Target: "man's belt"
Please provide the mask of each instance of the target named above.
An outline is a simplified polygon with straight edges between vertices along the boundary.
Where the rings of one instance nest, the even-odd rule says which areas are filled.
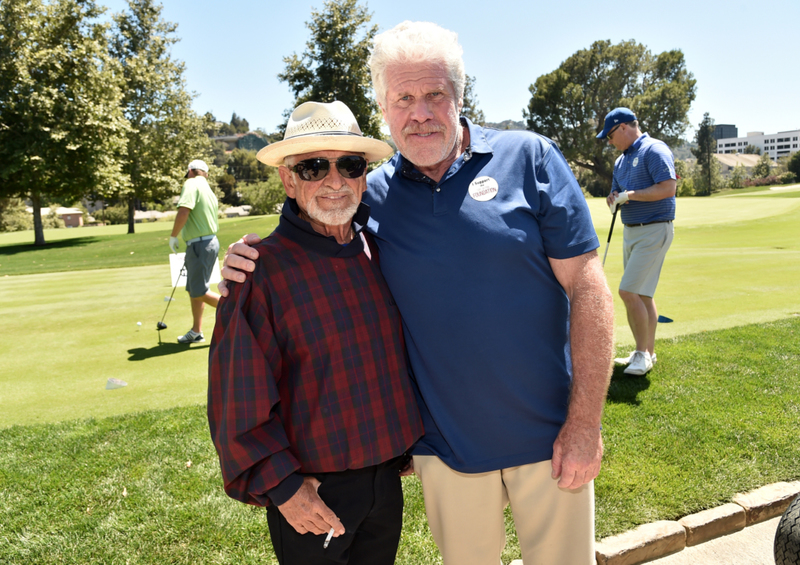
[[[187,246],[192,244],[196,242],[198,242],[210,240],[216,237],[216,236],[217,235],[213,234],[211,235],[203,236],[191,239],[185,242]]]
[[[658,220],[656,221],[644,223],[630,224],[624,224],[626,228],[627,227],[638,227],[645,226],[653,224],[662,223],[668,223],[673,221],[671,220]]]

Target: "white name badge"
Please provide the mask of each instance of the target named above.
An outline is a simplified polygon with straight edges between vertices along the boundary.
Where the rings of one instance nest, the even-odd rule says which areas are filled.
[[[471,197],[477,201],[487,201],[493,199],[498,192],[499,188],[497,181],[489,176],[484,176],[474,179],[469,186],[469,193]]]

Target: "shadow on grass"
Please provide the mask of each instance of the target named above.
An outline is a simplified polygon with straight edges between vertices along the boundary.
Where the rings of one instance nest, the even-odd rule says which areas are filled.
[[[66,249],[86,246],[100,241],[107,238],[96,236],[86,236],[47,242],[42,246],[37,246],[32,243],[24,243],[9,245],[0,245],[0,256],[12,256],[21,253],[40,250],[61,249]]]
[[[130,355],[128,361],[140,361],[152,358],[180,353],[190,351],[203,350],[208,348],[209,344],[198,346],[193,346],[176,343],[167,343],[163,342],[151,348],[137,348],[129,349],[128,352]]]
[[[607,396],[607,401],[620,404],[624,403],[637,406],[641,403],[638,399],[638,394],[643,391],[648,389],[650,385],[650,380],[646,375],[642,376],[638,376],[628,375],[623,372],[625,368],[624,366],[615,366]]]

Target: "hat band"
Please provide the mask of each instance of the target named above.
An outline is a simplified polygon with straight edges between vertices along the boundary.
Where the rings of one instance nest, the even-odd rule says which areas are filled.
[[[364,138],[364,136],[356,133],[350,132],[342,132],[337,131],[333,132],[313,132],[300,134],[289,137],[284,138],[284,141],[289,141],[287,140],[305,137],[334,136],[352,136],[360,138]]]

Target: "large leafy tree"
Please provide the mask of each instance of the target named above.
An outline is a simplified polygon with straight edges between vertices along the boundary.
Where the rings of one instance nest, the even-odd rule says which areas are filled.
[[[691,149],[692,153],[697,159],[699,170],[698,181],[695,185],[696,193],[702,195],[710,195],[716,187],[714,180],[719,175],[715,175],[715,169],[718,170],[718,164],[713,156],[716,150],[717,143],[714,134],[715,128],[714,121],[706,111],[695,135],[695,140],[696,146]]]
[[[111,53],[122,65],[124,80],[122,109],[130,125],[126,148],[122,155],[122,166],[128,187],[122,194],[128,205],[128,233],[134,233],[134,213],[137,202],[148,200],[161,200],[173,194],[180,186],[180,180],[189,161],[196,158],[206,158],[211,155],[211,143],[205,133],[210,124],[191,109],[193,95],[187,90],[183,76],[184,64],[172,58],[170,48],[178,39],[175,34],[177,25],[163,20],[161,16],[162,6],[152,0],[128,0],[128,11],[114,15],[116,31],[111,47]]]
[[[608,41],[597,41],[588,49],[579,50],[567,59],[555,70],[538,78],[529,88],[531,99],[523,114],[527,121],[527,127],[556,141],[567,159],[576,165],[593,172],[601,182],[598,186],[607,192],[610,188],[616,151],[607,143],[594,138],[602,129],[606,115],[611,109],[621,106],[631,108],[638,117],[642,131],[671,145],[676,144],[688,125],[688,110],[695,97],[696,81],[686,68],[683,53],[679,50],[673,50],[654,55],[643,45],[629,40],[615,45]]]
[[[45,244],[40,207],[49,198],[73,202],[90,192],[107,193],[119,189],[119,165],[116,157],[124,146],[125,121],[120,112],[120,84],[118,67],[108,54],[107,26],[97,22],[102,10],[91,0],[3,0],[0,4],[0,196],[30,198],[33,205],[35,245]]]
[[[312,35],[306,44],[306,50],[300,57],[295,54],[284,58],[286,65],[285,71],[277,76],[280,80],[288,83],[295,96],[294,107],[307,101],[328,102],[338,100],[346,104],[353,112],[364,135],[381,139],[379,109],[371,94],[371,80],[367,63],[372,43],[378,29],[377,25],[370,25],[371,13],[356,0],[330,0],[324,3],[323,11],[312,10],[311,20],[305,23]],[[283,114],[288,118],[292,110],[288,110]],[[285,124],[280,124],[281,131],[285,128]]]

